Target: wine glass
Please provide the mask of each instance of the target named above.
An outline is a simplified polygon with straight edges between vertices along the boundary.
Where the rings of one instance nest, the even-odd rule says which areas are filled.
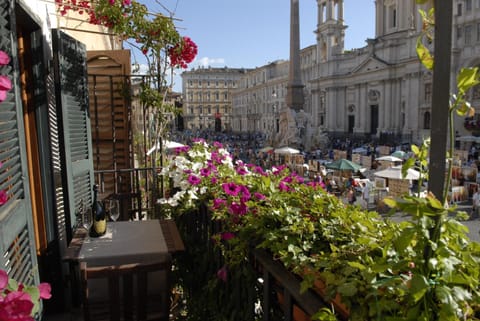
[[[88,232],[93,224],[93,220],[91,212],[91,208],[90,210],[86,205],[87,204],[82,204],[81,210],[82,224],[82,225]]]
[[[118,220],[118,219],[120,215],[119,201],[114,199],[110,199],[109,201],[108,199],[108,212],[111,220],[114,221]]]

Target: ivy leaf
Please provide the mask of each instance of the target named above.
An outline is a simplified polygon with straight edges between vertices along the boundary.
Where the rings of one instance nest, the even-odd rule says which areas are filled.
[[[362,264],[358,262],[348,262],[348,264],[351,268],[352,267],[356,268],[360,270],[365,270],[365,266]]]
[[[433,57],[428,49],[422,42],[420,36],[417,40],[416,51],[420,61],[428,70],[433,70],[434,62],[434,61]]]
[[[398,206],[398,202],[394,199],[389,197],[385,197],[387,198],[384,198],[383,202],[388,206],[391,208],[396,208]]]
[[[410,291],[414,302],[418,302],[425,294],[429,288],[428,280],[422,275],[418,274],[414,274],[414,275],[411,280],[411,287]]]
[[[469,89],[478,84],[479,84],[477,73],[478,73],[478,68],[474,67],[476,68],[462,68],[459,73],[457,77],[457,85],[458,89],[462,94],[467,92]]]
[[[354,296],[357,292],[357,288],[351,283],[348,282],[344,283],[338,287],[338,293],[346,297],[350,297]]]

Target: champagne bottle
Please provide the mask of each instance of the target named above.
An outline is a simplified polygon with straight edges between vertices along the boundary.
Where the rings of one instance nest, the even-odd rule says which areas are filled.
[[[106,213],[105,209],[102,204],[97,198],[98,190],[98,186],[94,185],[93,189],[94,193],[93,196],[92,209],[93,223],[90,232],[90,236],[97,237],[104,235],[106,232]]]

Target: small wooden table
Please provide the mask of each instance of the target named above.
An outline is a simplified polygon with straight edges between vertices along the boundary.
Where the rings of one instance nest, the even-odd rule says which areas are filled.
[[[90,237],[85,229],[81,228],[77,229],[63,257],[64,261],[69,262],[71,277],[71,290],[73,305],[76,306],[80,303],[78,289],[79,291],[79,284],[78,267],[80,262],[86,262],[88,266],[119,265],[126,264],[159,262],[167,260],[171,260],[171,255],[177,252],[184,251],[184,245],[174,220],[164,220],[127,221],[107,222],[107,233],[101,237]]]
[[[87,262],[89,266],[94,266],[137,263],[145,263],[164,260],[169,258],[171,254],[184,250],[184,245],[174,221],[172,220],[147,220],[143,221],[120,221],[107,223],[107,231],[105,235],[101,237],[89,237],[87,231],[82,228],[78,228],[64,256],[64,260],[76,262]]]

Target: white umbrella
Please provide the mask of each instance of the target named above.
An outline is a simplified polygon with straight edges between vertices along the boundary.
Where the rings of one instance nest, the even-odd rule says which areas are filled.
[[[471,135],[464,135],[466,136],[461,136],[456,138],[457,141],[470,142],[480,142],[480,137],[475,136]]]
[[[186,145],[176,142],[167,140],[163,142],[163,148],[166,149],[172,149],[179,148],[187,146]],[[155,150],[156,150],[160,149],[160,145],[158,144],[149,150],[148,149],[147,156],[149,156]]]
[[[362,154],[367,153],[367,149],[364,147],[358,147],[354,149],[353,148],[352,153]]]
[[[408,169],[405,177],[402,176],[402,166],[394,166],[374,173],[374,175],[379,177],[393,179],[401,179],[418,180],[420,176],[420,173],[416,170],[412,169]]]
[[[274,148],[270,146],[267,146],[262,148],[258,151],[261,152],[265,153],[267,152],[271,152]]]
[[[382,156],[375,159],[375,160],[380,161],[396,162],[400,162],[403,160],[399,158],[391,155],[386,155],[388,156]]]
[[[278,148],[274,150],[274,153],[279,154],[296,154],[300,153],[300,151],[296,149],[286,146],[284,147]]]

